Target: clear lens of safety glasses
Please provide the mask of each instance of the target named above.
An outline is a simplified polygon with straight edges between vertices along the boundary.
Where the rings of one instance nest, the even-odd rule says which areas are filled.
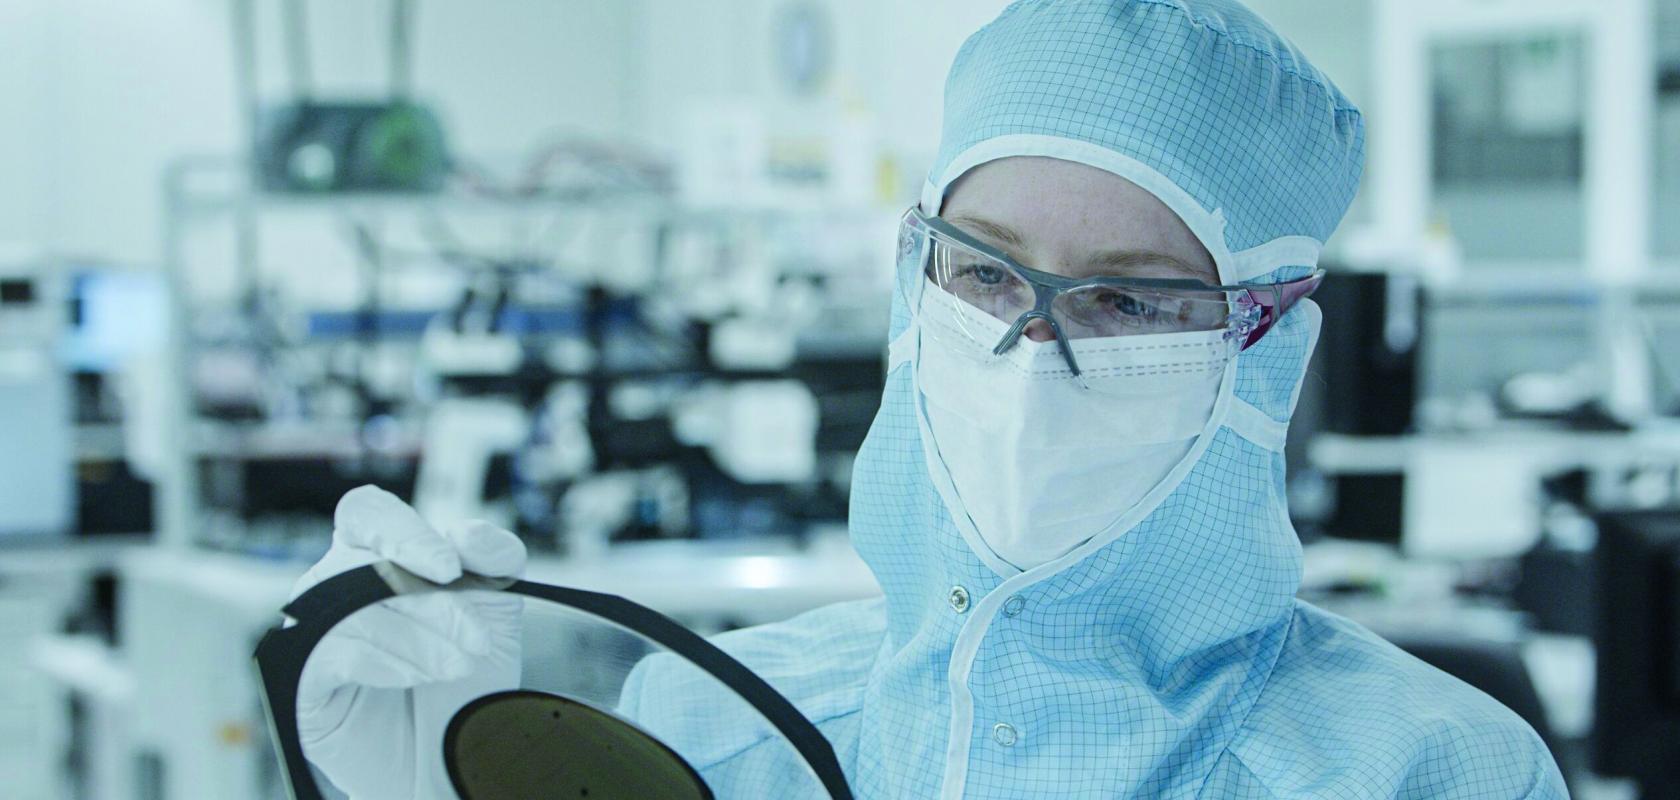
[[[996,331],[992,344],[1022,315],[1035,307],[1035,289],[1015,270],[957,245],[930,236],[923,251],[929,254],[923,271],[930,282],[958,301],[951,310],[960,317],[962,329],[978,336]]]
[[[1024,315],[1035,315],[1040,321],[1028,324],[1046,326],[1051,317],[1069,342],[1083,373],[1103,368],[1100,355],[1078,358],[1081,349],[1103,354],[1126,349],[1126,345],[1081,348],[1083,340],[1182,333],[1168,350],[1183,362],[1216,370],[1241,347],[1243,334],[1253,325],[1257,311],[1247,291],[1224,288],[1195,289],[1158,285],[1188,282],[1114,277],[1077,280],[1027,269],[987,250],[984,244],[964,242],[931,227],[936,223],[912,211],[906,215],[901,233],[901,256],[916,259],[925,282],[918,307],[926,330],[962,352],[983,361],[994,360],[1016,344],[1008,335]]]
[[[1052,303],[1052,313],[1068,338],[1075,339],[1223,330],[1229,326],[1233,298],[1223,291],[1156,291],[1119,285],[1096,285],[1066,291],[1056,296]]]

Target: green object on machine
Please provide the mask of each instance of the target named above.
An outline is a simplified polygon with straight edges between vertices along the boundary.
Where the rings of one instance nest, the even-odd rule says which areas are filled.
[[[253,156],[259,185],[264,191],[296,193],[368,192],[430,192],[442,189],[451,169],[442,124],[428,107],[405,101],[348,102],[299,101],[273,107],[262,114]]]

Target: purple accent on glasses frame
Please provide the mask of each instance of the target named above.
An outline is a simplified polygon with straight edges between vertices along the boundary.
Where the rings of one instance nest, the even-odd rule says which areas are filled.
[[[1284,283],[1247,287],[1248,297],[1262,312],[1253,330],[1248,333],[1241,348],[1245,350],[1260,340],[1283,315],[1298,302],[1313,293],[1321,284],[1325,274],[1323,270],[1316,270],[1313,274],[1301,279]]]

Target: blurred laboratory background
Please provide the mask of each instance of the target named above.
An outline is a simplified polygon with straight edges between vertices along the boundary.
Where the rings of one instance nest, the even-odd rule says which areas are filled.
[[[5,0],[0,14],[0,428],[0,792],[9,798],[177,799],[282,796],[249,656],[297,577],[328,548],[336,499],[362,483],[386,487],[434,518],[480,516],[516,531],[530,545],[532,578],[622,594],[710,633],[878,591],[844,537],[850,467],[880,398],[896,218],[915,197],[938,140],[942,77],[962,40],[1006,5],[1004,0],[147,0]],[[1370,149],[1364,188],[1327,254],[1323,335],[1291,434],[1289,497],[1307,556],[1303,596],[1349,616],[1508,704],[1543,734],[1580,798],[1680,797],[1680,0],[1249,0],[1367,111]]]

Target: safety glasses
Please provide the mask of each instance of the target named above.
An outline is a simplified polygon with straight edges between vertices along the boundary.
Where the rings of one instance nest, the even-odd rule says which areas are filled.
[[[1082,375],[1073,343],[1084,339],[1180,333],[1221,331],[1229,356],[1256,344],[1292,306],[1315,291],[1325,275],[1321,269],[1304,278],[1280,284],[1211,286],[1195,280],[1101,275],[1076,279],[1031,268],[940,218],[924,214],[914,206],[903,215],[900,228],[900,259],[920,264],[925,280],[951,299],[950,328],[980,352],[996,357],[1011,349],[1034,320],[1041,320],[1050,327],[1073,376]]]

